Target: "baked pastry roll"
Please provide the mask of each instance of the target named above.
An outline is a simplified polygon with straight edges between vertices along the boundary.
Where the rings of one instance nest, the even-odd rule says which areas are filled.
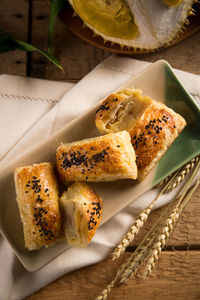
[[[183,117],[176,113],[165,105],[146,96],[142,96],[142,92],[139,90],[129,89],[111,95],[105,100],[96,113],[96,125],[100,132],[104,132],[104,133],[126,129],[129,133],[131,137],[131,141],[136,153],[136,162],[138,169],[138,179],[139,181],[143,180],[150,171],[164,154],[186,125],[186,122]]]
[[[60,238],[61,230],[61,217],[58,202],[59,197],[57,183],[54,173],[52,164],[47,162],[18,168],[15,170],[14,175],[17,199],[21,220],[23,224],[25,247],[30,250],[34,250],[54,244],[57,239]]]
[[[73,181],[110,181],[124,178],[137,179],[137,167],[135,161],[135,153],[131,143],[130,134],[126,131],[120,131],[122,132],[113,133],[103,136],[83,140],[71,143],[63,144],[57,149],[57,168],[61,181],[66,184]]]
[[[142,96],[142,91],[138,89],[126,89],[110,95],[104,100],[102,104],[96,112],[95,122],[98,129],[102,134],[125,130],[129,131],[137,121],[144,111],[146,107],[152,103],[152,99],[147,96]]]
[[[61,212],[63,216],[64,232],[67,241],[70,245],[78,247],[86,247],[93,237],[99,225],[101,218],[102,212],[102,208],[103,204],[101,199],[93,190],[90,186],[85,183],[74,183],[69,187],[67,191],[64,191],[59,201],[60,201]]]

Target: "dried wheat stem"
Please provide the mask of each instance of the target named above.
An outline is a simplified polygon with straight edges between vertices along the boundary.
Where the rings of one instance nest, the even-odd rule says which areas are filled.
[[[115,281],[113,280],[101,293],[100,295],[95,298],[95,300],[104,300],[108,299],[109,294],[110,294],[113,287],[114,287]]]
[[[165,245],[166,238],[168,238],[173,230],[176,222],[178,222],[179,217],[184,209],[185,206],[190,198],[192,194],[196,189],[200,182],[200,175],[195,185],[188,191],[191,183],[200,167],[200,162],[199,160],[193,171],[191,176],[185,185],[184,189],[181,195],[179,191],[177,198],[176,197],[170,202],[157,220],[138,246],[134,253],[120,266],[115,277],[111,282],[101,293],[95,300],[106,300],[111,292],[112,288],[114,287],[117,282],[123,283],[126,281],[134,274],[149,255],[152,245],[157,251],[152,258],[156,261],[151,261],[151,270],[155,263],[158,258],[159,253]],[[161,232],[157,228],[160,222],[166,215],[173,202],[178,199],[177,205],[175,209],[169,219],[168,217],[164,228],[162,234],[159,234],[159,240],[156,245],[156,237],[158,236],[158,232]],[[168,184],[164,187],[167,188]],[[178,213],[176,208],[178,207]]]
[[[120,267],[117,272],[114,278],[111,282],[112,283],[108,284],[106,288],[102,291],[100,295],[95,298],[95,300],[106,300],[111,292],[112,289],[116,283],[119,279],[121,275],[124,271],[127,266],[130,262],[130,256]]]
[[[170,184],[168,188],[167,188],[165,192],[168,193],[175,189],[185,178],[191,171],[194,167],[196,162],[199,160],[199,156],[197,156],[188,163],[183,166],[180,170],[180,172],[176,178],[174,180],[171,185]]]
[[[141,247],[137,248],[135,252],[130,256],[129,261],[126,265],[126,267],[122,273],[121,272],[121,276],[119,279],[119,283],[122,284],[124,283],[137,272],[144,260],[149,251],[150,247],[151,248],[154,241],[154,238],[157,236],[154,234],[146,240],[146,244],[143,244],[143,247]]]
[[[138,218],[136,219],[135,223],[131,226],[129,230],[123,238],[122,240],[117,246],[114,250],[111,255],[112,259],[113,260],[117,259],[124,253],[126,249],[134,239],[137,234],[147,220],[150,213],[154,204],[165,191],[177,175],[178,173],[178,171],[176,171],[170,180],[148,207],[142,211]]]
[[[195,165],[195,163],[199,160],[199,156],[198,156],[194,158],[190,161],[191,162],[186,163],[183,167],[179,169],[179,173],[174,179],[165,191],[165,193],[168,193],[175,189],[185,178],[188,173],[192,170]],[[161,186],[170,180],[173,175],[173,174],[167,177],[158,184],[157,187],[159,187]]]
[[[200,160],[195,167],[193,171],[184,188],[182,194],[180,191],[178,194],[167,206],[161,215],[139,245],[136,250],[130,258],[130,262],[121,274],[120,284],[125,282],[134,274],[149,255],[151,248],[154,243],[156,239],[156,236],[158,236],[160,231],[157,229],[160,222],[166,216],[169,209],[174,203],[176,201],[178,201],[177,206],[181,204],[183,199],[189,188],[191,184],[194,177],[198,171],[200,164]],[[172,221],[167,219],[167,224],[164,228],[165,235],[163,234],[160,236],[161,240],[160,239],[162,247],[164,247],[165,243],[165,236],[167,237],[169,236],[169,228],[173,229],[172,224],[178,216],[176,210],[174,210],[174,214],[172,214],[171,219],[172,217]],[[152,268],[154,267],[153,266],[155,262],[152,262]]]
[[[180,215],[179,213],[179,209],[177,206],[173,211],[169,218],[167,219],[165,224],[161,231],[152,247],[152,248],[149,254],[143,274],[143,276],[144,278],[148,276],[151,272],[155,264],[155,263],[158,259],[160,254],[166,243],[166,241],[170,236],[177,221]]]
[[[188,183],[187,188],[183,193],[183,194],[178,200],[178,202],[176,206],[171,214],[167,219],[161,231],[156,240],[148,257],[146,264],[146,266],[143,273],[143,278],[147,277],[151,273],[156,261],[157,261],[161,252],[165,245],[167,240],[171,235],[185,207],[191,196],[198,186],[200,182],[200,176],[199,176],[196,181],[196,182],[192,188],[189,188],[189,184]],[[192,180],[199,169],[199,163],[198,163],[189,181],[188,181],[191,185]],[[188,189],[190,189],[189,191],[188,193]]]

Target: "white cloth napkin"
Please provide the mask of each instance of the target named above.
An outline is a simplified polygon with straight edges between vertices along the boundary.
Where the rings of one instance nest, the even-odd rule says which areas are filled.
[[[5,75],[0,76],[0,138],[1,142],[0,155],[0,167],[5,166],[7,162],[13,159],[32,148],[32,145],[36,145],[38,140],[45,139],[72,119],[85,111],[98,101],[109,93],[118,88],[121,84],[146,67],[149,63],[128,58],[112,56],[99,65],[79,82],[79,83],[72,87],[72,84],[49,81]],[[16,257],[7,241],[0,235],[0,300],[12,300],[21,299],[33,293],[57,278],[73,270],[92,264],[96,263],[106,258],[134,222],[137,216],[154,198],[157,193],[157,190],[151,190],[135,201],[98,229],[96,234],[90,245],[85,249],[70,248],[45,267],[39,271],[31,273],[25,270]],[[200,76],[176,70],[174,71],[188,91],[194,96],[196,100],[200,99]],[[175,192],[173,192],[162,197],[155,206],[155,208],[159,207],[169,202]]]

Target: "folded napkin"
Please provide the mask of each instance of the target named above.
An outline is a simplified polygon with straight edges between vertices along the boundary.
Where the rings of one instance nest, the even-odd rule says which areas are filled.
[[[30,149],[40,141],[46,139],[69,121],[85,111],[109,93],[116,89],[127,80],[140,71],[148,66],[149,63],[129,58],[124,58],[115,56],[111,56],[99,65],[79,82],[74,87],[72,84],[27,78],[5,75],[0,76],[0,137],[1,141],[0,158],[0,167],[5,166],[9,162]],[[7,299],[12,300],[21,299],[33,293],[64,274],[76,269],[99,262],[106,258],[134,222],[139,213],[153,200],[157,193],[156,189],[149,191],[132,203],[103,225],[98,229],[94,238],[90,245],[85,249],[70,248],[39,271],[31,273],[25,270],[16,257],[12,249],[6,240],[0,234],[0,299],[5,300]],[[194,97],[197,102],[200,98],[200,76],[195,75],[181,71],[175,69],[175,72],[184,86]],[[155,206],[157,208],[169,202],[175,192],[162,196]]]

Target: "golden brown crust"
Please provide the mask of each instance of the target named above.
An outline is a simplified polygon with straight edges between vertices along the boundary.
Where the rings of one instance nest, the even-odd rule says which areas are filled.
[[[61,218],[58,203],[58,191],[57,182],[54,173],[52,163],[41,163],[17,168],[14,173],[17,198],[19,209],[24,231],[25,247],[30,250],[34,250],[43,247],[47,247],[55,243],[58,238],[60,238],[61,230]]]
[[[96,112],[95,118],[95,122],[98,129],[101,133],[106,133],[113,132],[110,130],[106,130],[106,127],[104,123],[103,119],[108,116],[110,111],[115,107],[125,100],[126,97],[117,93],[114,93],[110,95],[105,99]]]
[[[155,165],[161,157],[167,150],[186,125],[185,120],[181,116],[170,109],[163,104],[155,102],[148,107],[135,125],[130,131],[131,139],[136,155],[136,161],[138,168],[138,179],[143,180],[144,178]]]
[[[137,176],[137,168],[135,162],[135,154],[131,143],[130,136],[125,130],[117,133],[113,133],[100,137],[84,140],[83,141],[66,144],[61,145],[57,150],[57,165],[58,173],[63,183],[67,184],[67,182],[78,181],[108,181],[123,178],[128,178],[135,179]]]
[[[136,161],[138,168],[138,180],[143,180],[146,176],[159,160],[186,125],[185,120],[179,115],[165,105],[152,99],[147,96],[143,96],[141,90],[135,89],[129,89],[120,91],[107,97],[107,98],[96,112],[96,120],[95,118],[96,125],[99,131],[104,133],[116,131],[123,129],[128,131],[131,136],[131,141],[135,150],[137,159]],[[115,100],[119,98],[119,102]]]
[[[95,122],[96,126],[101,133],[110,133],[116,131],[125,130],[129,131],[129,126],[131,127],[136,120],[140,117],[147,105],[149,105],[152,103],[152,99],[150,97],[142,95],[142,91],[139,89],[124,89],[126,90],[119,91],[110,95],[105,99],[96,112],[95,118]],[[132,119],[129,118],[131,113]],[[122,120],[119,119],[121,115]],[[123,115],[126,117],[123,119]],[[123,124],[127,122],[129,124]]]
[[[74,183],[69,187],[67,191],[64,191],[62,196],[59,201],[60,201],[60,207],[61,207],[64,220],[64,230],[67,241],[70,245],[81,247],[86,247],[89,242],[91,241],[98,227],[101,220],[102,210],[103,206],[103,202],[101,198],[97,195],[91,187],[85,183]]]

